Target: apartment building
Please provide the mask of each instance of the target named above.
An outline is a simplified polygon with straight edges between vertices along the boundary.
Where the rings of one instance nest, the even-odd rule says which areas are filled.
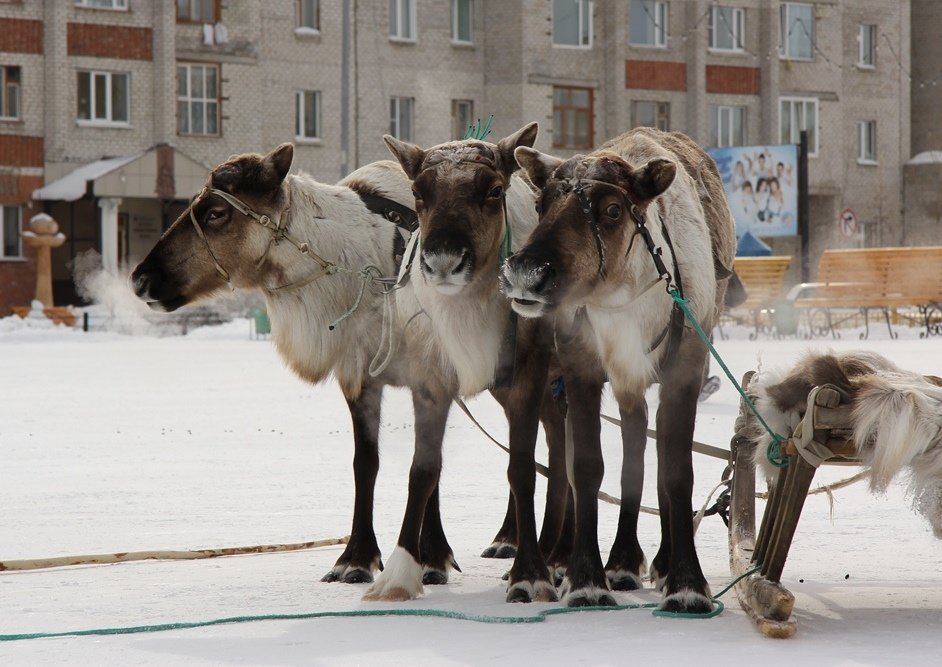
[[[295,166],[331,183],[361,164],[390,157],[380,139],[385,132],[426,145],[461,136],[469,123],[494,112],[493,136],[501,137],[533,119],[540,122],[539,148],[565,156],[587,151],[635,124],[687,132],[705,146],[796,143],[800,129],[810,130],[811,257],[825,247],[894,244],[905,240],[902,212],[904,163],[911,158],[910,111],[917,116],[913,78],[920,64],[910,60],[911,32],[942,21],[942,8],[927,0],[721,0],[241,0],[0,0],[0,203],[3,207],[3,232],[0,236],[0,315],[31,297],[35,268],[21,235],[30,216],[46,210],[70,240],[52,253],[57,303],[76,302],[69,261],[84,250],[95,249],[114,270],[140,258],[201,186],[208,168],[236,152],[265,151],[285,140],[296,143]],[[862,231],[845,237],[837,223],[840,210],[855,209]],[[915,177],[905,194],[915,210],[929,188]],[[785,237],[773,241],[777,251],[797,253],[797,240]],[[938,120],[921,115],[919,122],[938,129]]]

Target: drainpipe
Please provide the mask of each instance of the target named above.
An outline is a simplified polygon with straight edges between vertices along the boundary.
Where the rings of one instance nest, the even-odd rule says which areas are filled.
[[[342,23],[341,87],[341,117],[340,140],[341,149],[340,178],[345,177],[349,172],[350,140],[350,59],[351,37],[351,0],[343,0],[342,7],[343,16]]]

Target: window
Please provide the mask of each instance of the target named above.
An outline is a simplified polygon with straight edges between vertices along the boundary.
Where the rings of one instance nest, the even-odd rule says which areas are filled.
[[[877,26],[870,24],[862,24],[858,26],[858,56],[857,63],[858,67],[875,68]]]
[[[178,66],[178,88],[177,119],[178,135],[219,135],[219,69],[217,65],[185,64]]]
[[[818,108],[818,98],[780,98],[780,142],[784,144],[798,144],[800,140],[800,131],[808,130],[809,156],[816,157],[818,150],[817,128]]]
[[[219,22],[220,16],[220,5],[219,0],[177,0],[177,22],[204,23],[202,24]]]
[[[390,30],[389,34],[391,39],[399,40],[412,41],[416,40],[416,25],[415,0],[390,0],[389,4],[390,22]]]
[[[553,45],[582,48],[592,48],[592,9],[593,3],[589,0],[553,0],[552,8],[553,36]]]
[[[858,131],[858,162],[872,164],[876,164],[877,160],[876,153],[876,121],[871,120],[869,121],[861,121],[857,123]]]
[[[719,51],[743,51],[744,17],[744,9],[733,7],[712,6],[710,14],[709,37],[709,44],[711,49]]]
[[[320,127],[321,112],[320,91],[301,91],[296,94],[296,139],[300,141],[307,140],[316,140],[321,138]]]
[[[745,107],[739,106],[721,106],[711,105],[709,110],[710,116],[710,145],[716,147],[745,146]]]
[[[560,148],[591,148],[594,142],[593,131],[593,90],[584,88],[560,87],[553,87],[553,146]]]
[[[318,0],[297,0],[297,28],[307,29],[311,31],[319,31],[320,27],[319,20],[319,6],[320,4]]]
[[[812,5],[792,3],[783,3],[780,7],[780,56],[789,59],[812,60],[814,56],[815,30],[815,20],[814,9]]]
[[[75,5],[81,7],[104,9],[127,10],[127,0],[75,0]]]
[[[21,68],[17,66],[0,66],[0,119],[17,119],[20,115],[20,92]]]
[[[629,20],[629,44],[636,46],[666,47],[667,34],[667,3],[660,0],[631,0]]]
[[[395,137],[404,141],[414,141],[413,133],[414,121],[414,98],[408,97],[392,97],[390,101],[390,134]]]
[[[654,127],[663,131],[669,131],[669,103],[663,102],[641,101],[635,101],[632,105],[632,127]]]
[[[88,124],[126,124],[129,120],[129,74],[102,72],[78,72],[77,119]]]
[[[21,207],[5,205],[2,208],[2,227],[0,227],[0,258],[18,258],[22,256],[21,243]]]
[[[468,44],[473,43],[473,0],[452,0],[452,41],[457,43]]]
[[[452,135],[454,139],[463,139],[470,126],[474,123],[473,104],[473,100],[452,100]]]

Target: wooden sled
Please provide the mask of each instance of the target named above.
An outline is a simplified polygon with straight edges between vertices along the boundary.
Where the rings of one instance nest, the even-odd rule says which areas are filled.
[[[780,472],[776,483],[769,496],[758,534],[756,533],[755,476],[754,452],[757,444],[742,434],[748,407],[742,401],[731,448],[733,475],[731,486],[729,533],[730,567],[733,576],[738,577],[755,568],[759,570],[736,583],[735,589],[742,608],[755,622],[760,632],[772,638],[787,638],[795,635],[797,624],[793,615],[794,597],[780,582],[782,572],[814,474],[821,463],[851,465],[859,465],[847,425],[848,408],[839,405],[835,392],[826,385],[809,393],[809,408],[797,433],[783,444],[783,452],[788,458],[789,465]],[[800,432],[808,433],[809,427],[813,431],[806,440],[815,440],[820,457],[801,455]],[[747,387],[754,371],[743,377],[743,386]]]

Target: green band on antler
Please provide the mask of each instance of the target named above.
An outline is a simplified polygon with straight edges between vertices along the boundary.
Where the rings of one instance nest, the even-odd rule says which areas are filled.
[[[479,118],[475,124],[470,125],[463,138],[465,140],[470,139],[483,140],[490,134],[494,115],[490,114],[487,121],[483,126]]]

